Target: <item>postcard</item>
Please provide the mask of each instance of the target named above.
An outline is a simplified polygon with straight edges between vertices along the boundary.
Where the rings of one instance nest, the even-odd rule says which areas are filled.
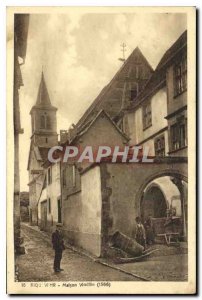
[[[196,76],[196,7],[38,7],[7,7],[7,234],[7,294],[196,294]]]

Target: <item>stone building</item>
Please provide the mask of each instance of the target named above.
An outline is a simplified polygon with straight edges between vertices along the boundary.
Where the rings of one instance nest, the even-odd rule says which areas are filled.
[[[23,81],[20,66],[25,63],[27,44],[27,39],[29,23],[29,14],[15,14],[14,19],[14,77],[13,100],[13,106],[14,128],[14,143],[15,147],[14,160],[14,239],[15,253],[24,253],[24,248],[22,245],[22,239],[20,233],[20,184],[19,161],[19,134],[23,134],[23,129],[21,128],[20,115],[20,107],[19,90],[22,85],[23,87]]]
[[[140,215],[144,221],[147,217],[151,215],[156,236],[165,231],[164,223],[170,215],[176,222],[176,229],[180,238],[186,240],[187,224],[187,162],[186,145],[182,143],[172,151],[174,143],[172,139],[180,136],[186,140],[186,129],[173,129],[174,121],[178,121],[178,115],[182,120],[182,112],[186,118],[186,97],[184,64],[180,72],[177,67],[180,63],[180,59],[186,57],[186,32],[167,50],[154,72],[138,48],[135,49],[111,81],[102,91],[87,110],[76,125],[68,131],[61,131],[60,145],[67,145],[78,146],[80,150],[90,145],[97,149],[98,145],[121,146],[149,146],[150,156],[154,159],[153,163],[138,163],[132,164],[127,161],[123,163],[114,163],[105,161],[98,163],[71,161],[67,163],[61,162],[53,164],[44,159],[39,162],[42,170],[34,179],[41,177],[41,183],[37,198],[38,216],[38,223],[43,230],[52,230],[55,223],[60,222],[63,226],[63,233],[68,241],[87,250],[97,256],[105,256],[105,250],[113,233],[118,230],[133,238],[135,226],[135,218]],[[184,88],[178,95],[175,91],[177,78],[181,82],[176,85]],[[32,150],[31,154],[36,156],[37,151]],[[183,78],[179,79],[178,73],[183,75]],[[32,165],[29,171],[32,175]],[[54,146],[58,144],[56,138]],[[45,137],[42,133],[43,143]],[[179,104],[174,104],[175,99]]]
[[[61,189],[60,172],[61,167],[60,163],[56,163],[52,164],[47,160],[43,165],[44,169],[43,185],[37,202],[38,216],[38,225],[41,230],[49,231],[53,231],[55,223],[62,223]]]
[[[101,192],[100,187],[101,183],[96,176],[93,178],[88,176],[88,172],[81,173],[91,167],[91,163],[85,161],[81,163],[76,162],[70,163],[61,163],[61,178],[62,206],[62,219],[64,227],[64,234],[69,241],[88,250],[99,256],[101,253],[101,236],[102,212]],[[87,146],[92,145],[95,153],[99,146],[109,146],[111,147],[118,146],[122,147],[128,144],[129,139],[112,120],[105,111],[101,110],[85,129],[85,130],[71,140],[70,145],[75,145],[82,151]]]
[[[124,131],[130,138],[130,143],[134,145],[146,145],[150,147],[151,155],[156,156],[166,156],[170,155],[183,156],[187,156],[186,121],[187,98],[186,87],[186,77],[187,71],[186,67],[187,53],[187,32],[185,31],[179,38],[165,53],[157,66],[152,76],[146,85],[144,89],[138,96],[132,105],[125,110],[123,121],[123,127]],[[179,123],[176,123],[178,119],[183,120],[180,127]]]
[[[166,52],[161,59],[150,79],[145,86],[142,92],[138,95],[134,104],[126,109],[123,119],[123,127],[124,131],[130,138],[130,143],[133,145],[149,147],[151,156],[162,157],[168,156],[187,157],[187,32],[186,30]],[[145,215],[145,210],[147,210],[147,214],[164,218],[166,215],[166,210],[171,207],[176,210],[178,214],[182,216],[184,225],[183,234],[186,239],[187,215],[187,182],[171,177],[166,176],[157,179],[150,183],[146,189],[143,198],[143,210],[140,214]],[[156,208],[153,200],[155,197],[162,200],[156,205],[160,208],[159,204],[165,208],[160,211]]]
[[[162,60],[166,61],[167,77],[167,114],[166,118],[168,122],[169,148],[169,155],[174,156],[187,156],[187,32],[184,32],[181,36],[172,47],[173,57],[171,53],[166,52],[166,53]]]

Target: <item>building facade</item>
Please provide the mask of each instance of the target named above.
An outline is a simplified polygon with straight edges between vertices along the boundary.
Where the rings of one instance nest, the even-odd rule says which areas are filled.
[[[47,160],[44,165],[44,175],[45,173],[43,184],[42,190],[41,190],[37,205],[38,217],[38,225],[41,230],[49,231],[53,231],[56,223],[62,223],[62,206],[61,197],[60,172],[61,166],[60,168],[60,163],[50,164]]]
[[[143,90],[136,99],[135,104],[127,108],[123,118],[123,127],[124,131],[130,138],[131,145],[142,146],[148,146],[150,155],[156,157],[187,157],[187,31],[185,31],[169,49],[164,54],[151,77],[148,81]],[[163,198],[160,194],[162,193],[167,200],[170,199],[160,215],[162,217],[166,217],[166,209],[171,209],[171,207],[180,213],[183,220],[183,234],[186,240],[187,224],[187,183],[170,177],[165,176],[157,181],[151,183],[151,187],[155,183],[155,193],[153,188],[145,190],[145,198],[143,205],[152,216],[151,203],[147,200],[153,198],[156,193],[158,198]],[[168,186],[170,192],[165,194]],[[140,213],[144,216],[144,211]]]
[[[22,245],[22,238],[20,232],[20,183],[19,160],[19,134],[23,134],[23,129],[21,128],[20,115],[20,107],[19,90],[22,85],[23,87],[23,81],[20,66],[25,63],[26,54],[27,46],[27,39],[29,24],[29,14],[15,14],[14,21],[14,78],[13,101],[13,107],[14,129],[14,144],[15,148],[14,157],[14,215],[14,245],[16,254],[24,254],[24,248]]]
[[[186,65],[187,57],[187,32],[184,32],[174,44],[166,51],[149,81],[147,83],[144,89],[136,99],[135,104],[126,108],[123,120],[124,131],[130,138],[131,145],[136,145],[149,146],[151,156],[187,156],[187,118],[186,114],[187,108],[187,69]]]
[[[92,165],[88,160],[80,163],[72,161],[72,163],[61,163],[61,183],[62,205],[62,212],[63,232],[68,241],[76,245],[84,248],[98,256],[101,256],[101,232],[102,216],[101,212],[102,208],[101,193],[100,185],[101,185],[99,174],[95,170],[95,176],[92,176],[87,172],[82,173],[83,170],[87,170]],[[105,111],[101,110],[95,117],[84,131],[77,135],[70,143],[70,145],[75,145],[82,151],[85,147],[89,145],[93,147],[93,153],[96,154],[99,146],[108,146],[113,147],[118,146],[122,147],[128,144],[128,138],[111,119]],[[90,173],[94,172],[89,170]]]

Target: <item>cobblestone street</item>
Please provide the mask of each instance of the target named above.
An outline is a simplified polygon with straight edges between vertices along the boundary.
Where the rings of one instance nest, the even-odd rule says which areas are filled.
[[[144,261],[132,263],[117,265],[110,263],[111,267],[99,263],[89,258],[70,249],[64,251],[61,265],[64,271],[60,273],[53,273],[53,266],[54,252],[51,245],[50,239],[46,234],[24,224],[22,226],[22,233],[25,242],[26,254],[18,257],[17,262],[19,268],[18,281],[100,281],[138,281],[142,280],[159,281],[186,281],[188,277],[187,254],[181,251],[181,254],[175,255],[171,254],[151,257]],[[167,250],[163,248],[164,253]],[[172,249],[168,250],[172,253]]]
[[[61,263],[61,267],[65,270],[60,273],[54,273],[53,268],[54,251],[53,250],[50,243],[45,239],[43,237],[42,233],[36,231],[26,226],[22,226],[22,235],[24,236],[24,240],[26,249],[26,254],[19,256],[17,261],[19,268],[19,281],[89,281],[135,281],[140,280],[131,275],[124,274],[124,273],[98,263],[85,256],[83,256],[67,248],[63,253],[63,257]]]

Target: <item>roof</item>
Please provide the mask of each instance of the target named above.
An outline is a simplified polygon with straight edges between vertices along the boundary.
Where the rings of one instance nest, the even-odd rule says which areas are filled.
[[[121,130],[104,110],[100,110],[98,113],[90,123],[89,123],[79,132],[77,134],[70,142],[72,144],[76,140],[82,136],[92,127],[95,122],[101,115],[105,115],[110,122],[113,126],[119,133],[121,135],[128,141],[131,139]]]
[[[41,77],[41,81],[40,83],[37,97],[36,106],[50,106],[51,104],[51,103],[48,92],[46,85],[44,76],[43,71]]]
[[[151,66],[146,59],[138,47],[137,46],[125,62],[112,79],[107,86],[104,87],[100,93],[95,99],[91,105],[88,108],[77,123],[76,126],[79,127],[83,126],[90,115],[94,113],[95,115],[101,109],[103,109],[102,105],[105,101],[109,102],[115,100],[122,97],[124,87],[124,83],[127,79],[132,80],[132,75],[133,69],[135,65],[136,59],[138,57],[140,57],[141,61],[147,66],[151,75],[153,72],[153,70]],[[110,114],[111,117],[116,116],[116,114],[120,112],[122,105],[122,100],[118,100],[120,101],[113,112],[113,107],[112,107],[112,111]],[[146,79],[145,84],[146,82],[149,79]],[[112,104],[111,106],[113,106],[113,102]],[[109,96],[112,95],[111,97]],[[117,96],[118,93],[118,97]]]
[[[40,155],[41,159],[43,162],[47,159],[49,150],[51,148],[39,147],[38,148]]]
[[[30,147],[28,161],[27,170],[29,170],[30,163],[31,157],[31,153],[33,150],[36,160],[42,163],[46,161],[48,157],[48,152],[50,148],[44,147],[39,147],[34,145],[33,142],[31,142]]]
[[[41,79],[38,91],[36,103],[32,108],[30,112],[31,113],[32,113],[32,109],[40,109],[53,110],[57,110],[57,108],[53,106],[52,106],[49,95],[45,80],[43,70],[42,72]]]
[[[156,68],[156,71],[160,70],[163,67],[177,54],[179,50],[180,50],[185,46],[187,45],[187,31],[188,30],[184,31],[176,41],[165,53],[161,59],[159,63]]]
[[[173,63],[173,59],[175,59],[177,55],[178,55],[182,52],[181,51],[185,49],[187,44],[187,31],[185,31],[176,41],[165,53],[162,57],[160,61],[150,79],[145,86],[145,87],[139,95],[137,96],[136,101],[132,107],[128,110],[132,109],[138,105],[157,88],[158,89],[159,89],[166,84],[166,71],[168,66]]]

